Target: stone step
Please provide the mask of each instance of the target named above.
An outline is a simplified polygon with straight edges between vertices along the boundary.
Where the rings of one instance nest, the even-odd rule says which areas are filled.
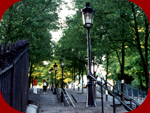
[[[74,102],[75,107],[86,107],[86,102]]]
[[[44,109],[42,110],[40,109],[39,108],[38,113],[102,113],[102,111],[101,107],[82,107],[84,108],[78,107],[49,107],[49,109]],[[113,108],[111,107],[105,107],[104,109],[105,113],[113,113]],[[118,108],[120,109],[116,108],[116,113],[124,113],[125,111],[120,108]]]
[[[48,109],[54,107],[64,107],[64,103],[53,103],[51,104],[40,104],[39,109]]]

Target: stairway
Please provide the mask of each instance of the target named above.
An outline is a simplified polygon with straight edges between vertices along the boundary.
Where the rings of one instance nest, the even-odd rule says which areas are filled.
[[[101,108],[102,107],[87,107],[89,108],[85,107],[80,108],[82,107],[50,107],[49,110],[40,110],[40,112],[38,113],[102,113]],[[113,113],[113,111],[112,107],[104,107],[104,113]],[[120,108],[118,108],[120,109],[116,108],[116,113],[124,113],[125,111]]]
[[[63,102],[59,102],[56,96],[56,95],[53,94],[51,90],[50,92],[48,89],[47,95],[43,95],[43,92],[41,88],[38,92],[38,94],[36,95],[32,93],[32,90],[29,91],[29,95],[30,99],[29,97],[30,100],[34,100],[39,102],[39,104],[37,112],[34,112],[34,113],[65,113],[102,113],[101,102],[101,100],[99,99],[97,99],[97,103],[98,107],[87,107],[85,106],[86,102],[86,91],[84,91],[84,94],[81,94],[81,92],[76,90],[77,91],[72,91],[72,89],[68,89],[67,91],[69,95],[73,94],[73,96],[69,96],[73,99],[72,100],[76,106],[77,107],[68,107],[64,106],[64,104]],[[113,107],[109,105],[113,102],[105,102],[104,105],[104,113],[112,113],[113,111]],[[117,107],[116,108],[116,113],[122,113],[127,112],[124,108],[123,106],[119,106]],[[74,95],[74,99],[72,98]],[[29,113],[33,113],[33,112],[29,112]],[[110,101],[112,100],[110,99],[109,99]]]
[[[78,111],[82,110],[80,111],[87,113],[85,112],[92,113],[101,113],[102,110],[101,105],[102,107],[101,102],[101,92],[100,94],[97,90],[97,97],[96,99],[97,107],[92,107],[90,108],[86,107],[87,90],[88,89],[84,88],[84,93],[81,93],[81,89],[79,92],[76,88],[74,92],[72,89],[66,89],[68,93],[72,99],[76,107],[74,108],[76,109],[72,108],[72,110],[76,110],[72,112],[75,113],[79,113],[81,112]],[[108,96],[108,101],[105,101],[105,95],[103,99],[104,101],[104,113],[113,113],[113,110],[112,103],[113,105],[112,96]],[[123,105],[119,105],[117,106],[116,107],[116,113],[121,113],[128,112],[124,107]],[[120,104],[121,103],[117,100],[116,99],[116,104]]]
[[[47,94],[45,95],[43,95],[43,92],[41,88],[39,98],[39,104],[40,102],[39,106],[38,113],[51,113],[53,108],[62,107],[64,107],[64,103],[63,102],[59,102],[56,95],[54,95],[52,91],[47,90]]]

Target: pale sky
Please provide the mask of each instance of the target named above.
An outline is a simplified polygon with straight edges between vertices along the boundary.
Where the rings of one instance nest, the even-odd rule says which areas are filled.
[[[68,16],[70,16],[76,13],[77,12],[73,10],[69,10],[66,6],[68,6],[72,8],[73,6],[72,2],[71,4],[72,0],[62,0],[64,1],[68,3],[69,4],[62,4],[60,7],[63,9],[61,10],[63,11],[59,12],[58,13],[59,18],[62,18],[58,20],[60,21],[59,22],[65,23],[66,19],[64,19]],[[58,30],[58,32],[51,32],[53,31],[49,32],[52,34],[52,40],[56,42],[59,40],[62,34],[62,30]]]

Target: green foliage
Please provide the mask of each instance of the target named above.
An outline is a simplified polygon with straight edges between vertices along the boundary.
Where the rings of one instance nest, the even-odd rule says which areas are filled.
[[[108,73],[109,77],[115,81],[123,79],[121,74],[122,66],[124,67],[124,71],[126,82],[134,84],[138,87],[143,88],[147,87],[147,83],[146,80],[149,79],[149,73],[146,73],[145,68],[149,69],[148,65],[146,65],[150,63],[150,56],[147,55],[150,50],[150,44],[149,35],[148,20],[144,12],[136,5],[128,1],[116,0],[117,1],[111,0],[75,0],[71,2],[76,6],[71,9],[76,10],[76,14],[71,17],[66,17],[66,26],[58,24],[58,16],[56,10],[59,12],[61,9],[60,4],[62,3],[61,1],[47,0],[44,1],[40,0],[27,0],[25,1],[19,2],[14,5],[8,9],[2,19],[0,26],[0,37],[3,42],[7,42],[9,41],[14,42],[19,39],[23,39],[28,38],[30,43],[30,74],[37,71],[36,67],[44,67],[42,61],[46,60],[50,60],[50,68],[55,62],[59,63],[58,59],[63,55],[66,59],[65,63],[64,74],[64,82],[68,83],[72,81],[72,73],[75,69],[76,74],[80,71],[83,66],[84,68],[86,63],[87,53],[87,43],[86,30],[82,24],[82,19],[80,11],[82,9],[85,7],[85,2],[90,2],[92,7],[95,11],[94,20],[94,24],[90,31],[91,45],[91,49],[92,57],[96,57],[96,63],[97,67],[102,62],[106,72],[108,67]],[[63,35],[58,42],[55,43],[51,41],[52,36],[48,31],[55,31],[59,29],[63,29]],[[46,78],[48,75],[48,67],[42,69],[39,73],[45,73],[43,74]],[[57,76],[58,74],[58,82],[61,83],[61,69],[58,69]],[[106,61],[107,57],[109,60],[108,65]],[[101,58],[105,57],[104,62]],[[123,66],[123,57],[125,61]],[[67,3],[63,3],[68,7]],[[2,40],[2,36],[6,38]],[[141,83],[137,85],[138,81]],[[122,51],[124,51],[124,57]],[[53,55],[56,59],[54,60]]]
[[[18,2],[10,7],[5,13],[2,19],[2,21],[0,27],[0,37],[3,43],[7,43],[8,41],[13,42],[17,41],[18,39],[22,40],[23,39],[28,39],[29,41],[29,57],[30,65],[29,69],[30,78],[36,67],[42,65],[42,61],[47,60],[51,60],[52,58],[53,51],[54,47],[54,42],[51,41],[52,37],[52,36],[49,31],[53,31],[58,30],[58,25],[59,25],[58,21],[58,17],[57,10],[61,10],[57,7],[61,4],[61,0],[59,3],[51,0],[24,0],[26,1],[22,1]],[[2,40],[2,37],[6,37],[4,38]]]
[[[132,5],[132,3],[128,1],[124,1],[104,0],[81,1],[77,0],[78,1],[74,1],[75,5],[75,9],[77,9],[76,14],[72,18],[68,18],[67,23],[68,28],[64,30],[63,35],[58,43],[58,51],[59,55],[63,54],[71,63],[75,61],[74,65],[78,67],[77,63],[79,59],[85,62],[86,54],[87,54],[86,49],[86,29],[83,28],[80,11],[82,9],[85,7],[85,2],[90,2],[91,6],[95,11],[94,20],[94,24],[92,28],[90,33],[91,37],[91,48],[92,56],[96,56],[97,65],[101,60],[102,56],[108,55],[109,59],[109,73],[110,77],[108,78],[112,78],[115,80],[121,80],[121,72],[122,58],[123,60],[122,53],[123,48],[125,52],[125,60],[124,71],[126,82],[131,83],[132,80],[140,81],[142,82],[141,87],[145,86],[146,83],[145,80],[146,79],[143,64],[142,56],[145,56],[146,49],[146,47],[149,48],[149,44],[147,47],[146,44],[148,42],[145,42],[147,30],[150,31],[146,27],[147,19],[144,12],[136,5]],[[102,62],[106,70],[107,69],[106,60]],[[136,14],[137,30],[134,28],[136,27],[134,14]],[[135,6],[134,7],[135,12],[133,12],[133,7],[131,6]],[[138,41],[140,42],[141,46],[138,45]],[[121,46],[124,42],[124,47]],[[139,52],[141,48],[142,52]],[[140,35],[137,35],[137,31],[138,33]],[[145,57],[144,60],[147,58]]]

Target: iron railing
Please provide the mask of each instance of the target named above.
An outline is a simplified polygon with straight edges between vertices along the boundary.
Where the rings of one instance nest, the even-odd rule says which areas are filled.
[[[56,87],[56,95],[59,102],[64,102],[64,106],[71,107],[75,107],[75,106],[72,100],[67,92],[64,88],[60,88]]]
[[[25,112],[28,101],[28,76],[29,60],[29,56],[28,58],[29,52],[29,44],[28,40],[23,40],[19,41],[15,42],[17,43],[9,44],[4,44],[4,47],[2,43],[0,46],[0,90],[2,94],[3,97],[8,104],[15,109],[22,112]]]
[[[142,100],[143,97],[143,101],[145,99],[147,95],[146,96],[146,91],[143,91],[133,87],[129,85],[124,83],[124,90],[125,94],[126,94],[131,97],[134,98],[136,98],[138,100]],[[116,88],[121,91],[121,82],[119,81],[117,81],[115,85],[115,89]]]
[[[72,100],[66,90],[64,88],[62,89],[63,95],[63,97],[64,105],[70,107],[75,107],[75,106]]]
[[[122,104],[123,104],[126,110],[130,111],[134,109],[135,109],[135,108],[133,108],[132,104],[133,102],[136,106],[137,109],[138,105],[139,106],[141,105],[138,103],[133,99],[127,95],[123,93],[114,87],[112,86],[114,85],[112,85],[108,82],[102,78],[100,76],[101,81],[98,81],[97,80],[96,78],[90,75],[89,75],[93,81],[96,81],[98,82],[96,83],[100,86],[101,86],[101,90],[102,98],[101,96],[102,102],[102,113],[104,113],[103,98],[103,89],[107,90],[110,95],[113,96],[113,113],[116,113],[116,109],[115,100],[116,99]],[[130,105],[129,105],[124,101],[121,100],[120,95],[124,95],[123,96],[126,100],[130,101]],[[109,89],[108,86],[113,88],[112,89],[112,90]],[[107,83],[107,87],[106,85]]]

